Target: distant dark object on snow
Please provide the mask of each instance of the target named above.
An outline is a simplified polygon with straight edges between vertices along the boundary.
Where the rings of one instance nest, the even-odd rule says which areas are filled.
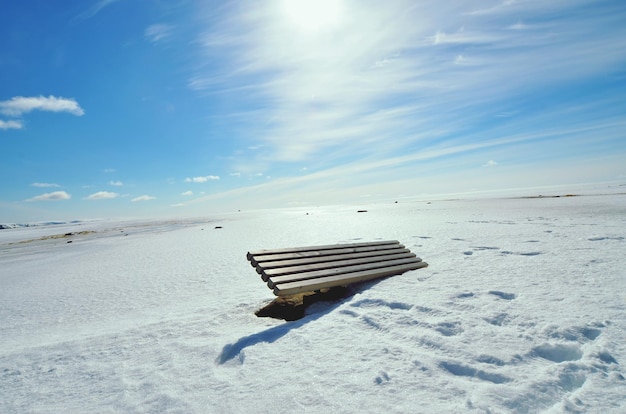
[[[215,226],[215,229],[222,229],[222,226]]]
[[[357,213],[363,213],[367,212],[367,210],[358,210]]]

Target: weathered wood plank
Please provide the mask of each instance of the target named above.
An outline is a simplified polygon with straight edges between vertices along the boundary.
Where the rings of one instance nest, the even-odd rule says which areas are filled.
[[[396,246],[404,247],[403,245],[391,244],[386,245],[367,245],[355,247],[350,247],[346,248],[340,245],[336,245],[334,249],[314,250],[308,250],[299,252],[272,254],[258,256],[254,255],[250,257],[250,261],[253,266],[261,265],[266,262],[271,261],[275,261],[297,259],[316,257],[323,257],[328,256],[372,251],[387,250]]]
[[[273,291],[275,295],[280,296],[290,295],[304,292],[313,291],[336,286],[347,285],[354,283],[400,274],[411,270],[415,270],[427,266],[426,262],[417,262],[408,264],[376,269],[338,275],[279,284],[273,287]]]
[[[395,244],[399,244],[399,241],[395,240],[380,240],[382,241],[366,242],[349,243],[341,244],[336,244],[316,246],[305,246],[289,248],[266,249],[262,249],[255,251],[248,252],[249,255],[259,255],[279,253],[283,253],[298,252],[310,250],[320,250],[333,249],[339,247],[355,247],[372,245]]]
[[[387,241],[365,242],[344,244],[340,244],[316,246],[308,246],[291,248],[265,249],[248,252],[247,255],[248,261],[254,256],[259,256],[284,253],[290,253],[312,251],[328,250],[335,249],[339,247],[349,248],[350,247],[372,246],[390,244],[399,244],[398,240],[385,240]]]
[[[412,264],[421,262],[421,259],[414,257],[398,259],[395,260],[381,261],[371,263],[340,267],[314,271],[270,277],[267,282],[269,287],[274,288],[277,284],[301,281],[312,279],[322,278],[344,274],[365,271],[370,271],[376,269]]]
[[[270,277],[302,273],[318,270],[337,268],[378,262],[382,262],[399,259],[417,258],[415,254],[410,252],[403,253],[380,256],[371,256],[353,259],[328,261],[324,262],[286,267],[280,267],[269,269],[265,269],[261,270],[261,274],[264,280]]]
[[[257,273],[262,274],[263,271],[280,268],[315,264],[328,262],[332,262],[362,258],[385,256],[407,253],[411,253],[409,249],[397,247],[397,248],[363,252],[311,257],[298,259],[280,260],[276,261],[262,262],[256,265]]]

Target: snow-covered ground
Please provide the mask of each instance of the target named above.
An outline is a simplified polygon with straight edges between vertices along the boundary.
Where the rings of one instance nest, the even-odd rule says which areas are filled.
[[[575,197],[413,201],[384,204],[235,213],[198,220],[151,222],[120,222],[102,221],[0,230],[0,413],[146,412],[215,413],[330,413],[486,412],[503,413],[565,412],[626,413],[626,194]],[[256,317],[253,312],[274,298],[244,257],[248,250],[372,240],[397,239],[429,263],[429,267],[353,288],[354,295],[342,301],[312,305],[305,318],[292,322]]]

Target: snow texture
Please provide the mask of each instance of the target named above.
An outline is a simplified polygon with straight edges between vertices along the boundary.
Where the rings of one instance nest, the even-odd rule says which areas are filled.
[[[139,413],[353,413],[462,412],[495,413],[626,412],[626,242],[626,195],[576,197],[462,200],[367,205],[362,215],[353,206],[235,213],[207,219],[152,222],[79,222],[63,225],[9,228],[0,232],[0,413],[118,412]],[[429,263],[429,267],[353,287],[353,295],[341,301],[314,304],[303,319],[291,322],[256,317],[253,313],[274,298],[244,257],[249,250],[378,240],[397,239]]]

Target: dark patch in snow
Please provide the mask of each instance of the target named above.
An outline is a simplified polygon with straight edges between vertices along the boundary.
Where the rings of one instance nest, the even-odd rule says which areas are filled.
[[[617,360],[609,353],[605,351],[604,351],[597,353],[597,357],[603,362],[607,364],[618,364]]]
[[[436,325],[434,329],[440,333],[445,336],[454,336],[459,334],[463,332],[460,322],[441,322]]]
[[[351,304],[352,307],[373,307],[371,306],[387,307],[391,309],[407,310],[411,309],[412,305],[406,303],[398,302],[389,302],[382,299],[363,299]]]
[[[479,362],[492,365],[500,366],[504,366],[506,363],[502,360],[496,357],[488,355],[481,355],[477,358],[477,362]]]
[[[389,382],[391,378],[389,376],[386,372],[380,372],[380,374],[375,378],[374,382],[378,385],[382,385],[385,383]]]
[[[457,295],[456,294],[456,298],[461,299],[474,297],[476,295],[472,292],[464,292]]]
[[[600,328],[604,328],[604,325],[600,323],[597,323],[590,326],[575,326],[570,328],[564,329],[550,329],[548,333],[550,337],[559,339],[563,339],[571,341],[577,341],[594,340],[599,337],[602,332]]]
[[[426,307],[422,306],[415,306],[412,308],[420,312],[427,313],[434,313],[434,310],[431,308]]]
[[[465,365],[456,363],[448,362],[441,362],[440,366],[452,374],[458,376],[463,376],[467,377],[476,378],[496,384],[500,384],[511,381],[511,379],[503,375],[495,373],[492,373],[481,370]]]
[[[559,384],[561,388],[569,392],[573,391],[582,387],[586,381],[586,376],[584,372],[578,366],[574,365],[570,365],[564,370],[560,373],[558,378]]]
[[[500,291],[489,291],[488,293],[490,294],[498,297],[505,300],[512,300],[516,298],[516,295],[512,293],[508,293]]]
[[[469,246],[472,248],[477,251],[488,250],[497,250],[501,249],[499,247],[487,246]]]
[[[505,322],[508,317],[508,314],[504,313],[500,313],[502,314],[499,314],[489,318],[485,318],[485,321],[495,326],[503,326]]]
[[[369,326],[377,330],[382,330],[382,329],[381,325],[374,321],[373,319],[366,316],[362,316],[364,317],[362,318],[366,323]]]
[[[530,256],[536,256],[542,254],[542,252],[520,252],[518,253],[510,251],[501,251],[500,253],[504,255],[511,255]]]
[[[582,358],[583,353],[579,346],[574,344],[546,344],[548,343],[533,348],[532,353],[534,355],[557,363],[561,362],[578,360]]]
[[[471,251],[466,251],[462,253],[465,255],[469,255],[467,256],[472,255],[473,255],[473,252]]]
[[[594,241],[613,240],[620,241],[624,240],[624,237],[620,236],[615,237],[607,236],[600,236],[596,237],[591,237],[587,239],[590,241]]]

